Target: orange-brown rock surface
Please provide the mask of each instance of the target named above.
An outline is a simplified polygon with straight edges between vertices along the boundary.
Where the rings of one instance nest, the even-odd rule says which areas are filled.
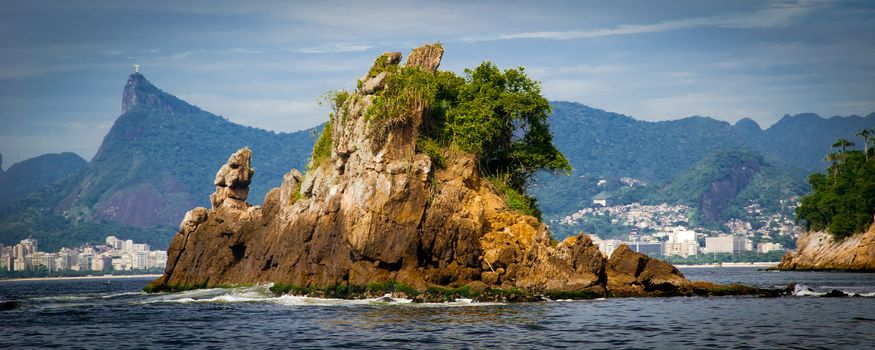
[[[607,288],[612,295],[639,295],[651,292],[676,292],[691,284],[676,267],[666,262],[648,257],[629,248],[625,243],[621,246],[615,249],[607,263]]]
[[[875,225],[866,232],[854,235],[838,241],[831,235],[825,232],[804,232],[797,240],[797,249],[795,253],[788,253],[782,260],[778,267],[779,269],[796,270],[842,270],[875,271]]]
[[[249,161],[254,155],[246,148],[235,153],[216,175],[212,209],[195,208],[186,215],[170,246],[165,274],[151,284],[152,290],[267,282],[313,288],[356,286],[392,281],[423,290],[431,286],[514,289],[534,295],[553,292],[605,296],[610,288],[634,290],[669,289],[688,282],[672,265],[629,251],[627,247],[608,261],[584,234],[553,243],[547,227],[537,219],[511,210],[478,172],[474,157],[462,154],[448,155],[443,167],[436,167],[428,156],[415,152],[419,126],[427,116],[421,108],[412,110],[409,121],[377,134],[366,115],[374,94],[385,86],[383,73],[366,77],[359,90],[346,99],[330,122],[330,156],[313,158],[305,175],[292,169],[279,187],[270,191],[261,206],[252,206],[245,202],[253,172]],[[439,45],[430,45],[413,50],[405,65],[435,73],[444,51]],[[377,62],[401,65],[399,53],[389,53]]]

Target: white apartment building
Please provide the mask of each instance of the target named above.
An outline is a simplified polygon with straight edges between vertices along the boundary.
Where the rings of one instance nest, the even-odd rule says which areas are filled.
[[[697,233],[682,226],[677,226],[666,231],[663,235],[669,239],[663,245],[662,255],[667,256],[679,256],[684,257],[695,256],[698,254],[699,246],[696,239]]]
[[[757,252],[764,253],[770,252],[773,251],[781,251],[784,249],[782,245],[783,244],[778,243],[766,242],[762,242],[764,243],[759,243],[757,246]]]
[[[746,237],[734,235],[723,235],[725,236],[711,237],[705,237],[705,246],[704,253],[734,253],[752,250],[752,242]]]
[[[117,237],[113,236],[108,236],[105,241],[106,245],[114,249],[118,250],[122,249],[123,241],[119,240]]]
[[[603,240],[597,235],[589,234],[588,236],[590,237],[594,245],[598,247],[600,251],[609,256],[611,255],[614,250],[620,246],[623,242],[615,239]],[[164,259],[166,264],[166,251]]]

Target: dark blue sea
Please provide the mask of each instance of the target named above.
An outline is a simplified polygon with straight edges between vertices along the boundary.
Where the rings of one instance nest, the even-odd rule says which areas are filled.
[[[558,301],[517,304],[478,304],[466,300],[445,304],[414,304],[404,300],[341,301],[287,296],[275,297],[263,286],[228,289],[210,289],[171,294],[146,294],[139,291],[150,279],[103,279],[0,282],[0,300],[17,300],[22,307],[0,313],[0,348],[198,348],[208,349],[359,348],[656,348],[660,349],[705,348],[818,348],[875,349],[875,274],[830,272],[770,272],[748,267],[681,268],[687,278],[724,283],[736,282],[763,287],[783,287],[794,281],[813,290],[781,298],[736,297],[628,298],[581,301]],[[833,289],[864,295],[860,297],[826,298],[818,295]]]

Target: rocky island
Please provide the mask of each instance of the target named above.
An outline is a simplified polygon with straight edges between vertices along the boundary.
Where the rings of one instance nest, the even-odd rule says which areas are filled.
[[[515,173],[491,151],[520,152],[512,147],[538,145],[536,170],[562,170],[568,164],[552,145],[543,108],[527,109],[530,104],[548,107],[537,86],[516,70],[499,71],[488,63],[468,72],[467,80],[437,70],[444,52],[439,43],[414,49],[402,65],[400,52],[382,54],[354,92],[339,92],[333,97],[334,110],[315,146],[306,173],[291,169],[279,187],[269,191],[260,207],[247,203],[249,187],[256,170],[251,167],[252,152],[245,148],[234,153],[216,174],[212,208],[196,208],[188,212],[171,244],[165,273],[146,288],[151,291],[172,291],[206,287],[273,282],[275,292],[346,298],[391,294],[410,297],[420,301],[441,301],[461,297],[488,300],[516,301],[617,296],[646,296],[752,294],[776,295],[784,292],[688,281],[674,266],[620,246],[608,259],[584,234],[556,242],[520,186],[527,183],[526,174]],[[457,142],[472,128],[489,128],[490,124],[459,123],[465,116],[452,113],[455,105],[489,103],[488,96],[477,95],[496,87],[496,105],[530,131],[520,138],[513,131],[495,138],[510,142],[486,144],[472,152],[471,141],[487,142],[491,139]],[[464,84],[490,83],[471,90]],[[531,103],[514,105],[514,96]],[[458,95],[445,97],[449,85]],[[451,142],[442,132],[453,128]]]
[[[837,239],[832,235],[823,231],[811,231],[801,234],[797,241],[797,249],[795,253],[787,253],[778,266],[778,269],[793,270],[837,270],[860,271],[875,271],[875,226],[866,232],[841,239]]]
[[[809,179],[812,189],[811,193],[802,198],[796,212],[797,219],[803,222],[806,229],[797,239],[797,251],[784,256],[777,269],[787,270],[824,270],[875,271],[875,225],[872,218],[875,213],[875,151],[870,145],[870,137],[875,131],[864,129],[857,134],[864,139],[862,150],[853,150],[854,143],[844,139],[839,139],[832,145],[837,151],[826,156],[831,165],[825,172],[812,174]]]

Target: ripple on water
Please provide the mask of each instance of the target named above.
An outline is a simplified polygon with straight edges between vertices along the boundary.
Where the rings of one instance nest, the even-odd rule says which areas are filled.
[[[335,300],[288,296],[275,297],[266,286],[224,289],[208,289],[169,294],[145,294],[139,291],[148,280],[113,283],[110,287],[82,283],[0,283],[0,297],[23,301],[23,308],[2,313],[17,321],[4,324],[4,336],[0,338],[0,348],[63,347],[75,344],[84,347],[99,347],[105,344],[143,344],[167,348],[193,347],[208,348],[243,347],[247,348],[296,347],[331,348],[616,348],[793,348],[875,348],[871,335],[875,333],[875,298],[824,298],[804,296],[767,299],[753,298],[715,298],[613,299],[594,301],[563,301],[526,304],[486,304],[464,300],[447,304],[418,304],[402,299]],[[711,278],[740,281],[756,280],[758,284],[768,286],[797,282],[820,294],[826,287],[875,294],[875,275],[762,273],[735,269],[731,271],[712,271]]]

